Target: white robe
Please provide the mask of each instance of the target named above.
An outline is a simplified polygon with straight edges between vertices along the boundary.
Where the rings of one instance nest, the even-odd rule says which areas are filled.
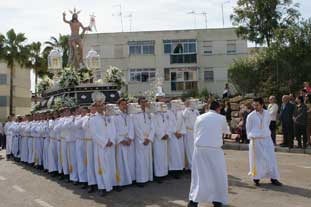
[[[178,111],[172,112],[174,111],[168,111],[169,119],[169,135],[170,137],[168,141],[169,153],[169,170],[174,171],[183,170],[185,167],[185,153],[184,146],[183,137],[182,137],[178,139],[175,135],[176,132],[181,133],[179,134],[184,135],[186,133],[186,129],[184,124],[184,120],[182,116],[182,111]]]
[[[154,175],[157,177],[162,177],[168,175],[168,140],[162,140],[163,136],[168,135],[169,135],[168,129],[169,123],[169,117],[167,113],[163,112],[157,112],[152,115],[155,130],[155,134],[153,144],[154,164]]]
[[[55,124],[56,126],[56,121],[54,120],[49,120],[48,129],[49,136],[48,155],[48,169],[50,173],[58,171],[58,160],[57,147],[58,143],[57,139],[56,132],[54,129]]]
[[[45,170],[46,170],[50,169],[47,167],[49,167],[48,162],[48,152],[50,140],[49,139],[49,130],[48,121],[43,121],[42,124],[42,129],[43,135],[42,133],[43,139],[43,166]]]
[[[249,162],[250,170],[249,175],[254,179],[260,179],[264,178],[275,179],[279,179],[280,177],[278,169],[277,162],[275,156],[274,145],[271,138],[271,132],[269,128],[271,118],[269,112],[265,109],[262,116],[258,112],[254,111],[249,114],[247,118],[246,127],[247,135],[250,140],[249,149]]]
[[[87,153],[86,151],[87,161],[87,181],[89,186],[97,184],[95,171],[94,154],[94,143],[93,139],[91,135],[90,128],[90,119],[95,115],[90,115],[83,119],[82,128],[83,128],[85,132],[86,141],[87,149],[86,147]]]
[[[112,190],[114,185],[116,185],[116,180],[117,174],[116,176],[115,150],[115,146],[107,147],[109,140],[115,145],[116,131],[114,122],[111,117],[101,115],[97,113],[96,115],[91,118],[89,124],[91,136],[94,141],[94,154],[95,170],[98,189],[103,190],[105,189],[108,192]]]
[[[186,158],[186,168],[187,168],[191,169],[192,163],[192,158],[194,146],[194,141],[193,130],[196,119],[199,114],[198,110],[189,108],[185,108],[183,112],[183,116],[186,129],[186,133],[184,137],[184,141]]]
[[[21,153],[20,151],[21,157],[21,161],[24,162],[28,162],[28,141],[27,143],[29,135],[27,132],[27,128],[28,122],[22,122],[21,125],[20,129],[21,139]]]
[[[19,143],[20,139],[19,130],[19,123],[15,122],[13,122],[11,126],[12,136],[12,153],[15,158],[18,158],[19,156]]]
[[[31,121],[26,129],[28,132],[29,136],[27,141],[28,149],[28,163],[30,164],[34,163],[34,139],[32,130],[34,126],[34,121]]]
[[[127,114],[123,113],[122,114],[115,116],[114,119],[116,130],[117,135],[116,136],[116,168],[119,179],[117,179],[117,185],[123,186],[128,185],[130,185],[135,178],[135,159],[134,136],[134,128],[131,117]],[[129,146],[121,144],[122,141],[128,141],[126,140],[130,140],[133,142]]]
[[[79,116],[77,116],[74,123],[76,134],[76,155],[78,172],[79,182],[81,182],[85,183],[88,181],[87,178],[87,142],[91,140],[88,140],[91,138],[87,137],[86,136],[85,131],[82,126],[84,121],[89,118],[87,117],[89,116],[83,116],[85,117]]]
[[[43,144],[42,133],[41,124],[39,121],[35,121],[33,124],[32,130],[33,142],[33,160],[35,164],[41,166],[43,161]]]
[[[152,122],[150,113],[140,113],[131,115],[134,126],[135,138],[134,140],[135,144],[135,163],[136,182],[139,183],[144,183],[149,181],[153,181],[153,168],[152,147],[152,143],[147,144],[149,145],[144,145],[143,143],[146,137],[147,138],[152,142],[154,138],[154,131],[155,129]]]
[[[63,130],[63,133],[66,144],[66,152],[68,164],[68,168],[70,177],[70,180],[75,182],[78,181],[78,170],[76,157],[76,129],[74,124],[75,118],[74,116],[69,116],[71,117],[66,117],[64,122],[62,126]]]
[[[12,154],[12,141],[13,137],[12,139],[13,134],[11,126],[12,126],[13,122],[7,122],[4,127],[4,132],[6,136],[6,154],[8,155]]]
[[[189,200],[200,203],[215,202],[220,202],[225,205],[228,204],[228,185],[226,164],[223,151],[221,147],[223,142],[222,137],[223,133],[230,133],[225,117],[213,111],[210,111],[198,117],[194,129],[194,152],[192,162],[191,186],[190,189]]]
[[[62,171],[64,175],[69,175],[69,168],[67,150],[67,143],[65,139],[65,136],[68,136],[65,134],[65,130],[63,127],[65,120],[66,122],[66,117],[61,117],[58,122],[55,128],[56,131],[59,131],[60,134],[57,136],[59,136],[58,149],[58,156],[59,166],[59,171],[61,174]],[[61,172],[60,171],[61,169]]]

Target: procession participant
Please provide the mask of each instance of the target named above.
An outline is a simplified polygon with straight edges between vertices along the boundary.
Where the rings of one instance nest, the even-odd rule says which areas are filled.
[[[12,138],[13,134],[12,129],[11,127],[14,122],[15,116],[16,115],[10,115],[8,118],[8,122],[6,123],[4,127],[4,131],[6,136],[6,155],[7,159],[11,158],[12,154]]]
[[[58,169],[58,160],[57,147],[58,143],[57,138],[56,132],[57,133],[54,129],[54,128],[56,124],[56,119],[58,118],[58,114],[55,110],[50,116],[48,122],[48,137],[49,141],[48,150],[48,169],[49,173],[51,173],[53,177],[57,175]]]
[[[223,143],[222,136],[224,134],[230,134],[230,132],[225,116],[220,115],[220,105],[217,101],[213,101],[210,106],[210,110],[206,113],[198,117],[195,123],[194,130],[194,150],[192,167],[191,182],[188,207],[197,207],[199,203],[212,202],[215,207],[220,207],[224,204],[228,204],[228,185],[226,164],[222,147]]]
[[[95,103],[90,106],[90,113],[83,119],[82,128],[83,128],[85,132],[85,136],[87,140],[87,144],[86,142],[87,148],[86,154],[87,158],[87,175],[88,189],[88,193],[90,193],[95,192],[97,183],[96,178],[95,170],[94,155],[94,141],[92,138],[90,130],[90,119],[95,116],[96,112],[96,103]]]
[[[257,187],[260,185],[260,179],[267,178],[271,179],[271,184],[278,186],[282,185],[278,180],[280,177],[275,156],[274,147],[271,137],[271,132],[269,128],[270,123],[271,119],[269,112],[263,108],[264,102],[262,98],[254,98],[253,103],[255,110],[248,115],[247,120],[246,127],[248,139],[250,140],[249,149],[249,158],[250,170],[249,174],[252,178]]]
[[[26,163],[28,162],[28,147],[27,143],[29,134],[28,135],[26,128],[27,130],[28,120],[28,115],[27,115],[23,117],[23,121],[22,121],[20,129],[21,139],[20,146],[21,144],[21,152],[20,150],[21,158],[21,162]]]
[[[53,131],[53,135],[54,133],[57,143],[57,164],[58,174],[60,175],[59,179],[61,180],[66,178],[68,175],[68,169],[66,168],[67,169],[66,174],[64,173],[63,166],[63,159],[66,159],[66,154],[63,154],[62,140],[63,141],[64,141],[62,135],[61,127],[64,120],[63,118],[64,116],[64,110],[59,110],[59,113],[58,113],[54,122]]]
[[[42,127],[43,145],[43,167],[45,172],[48,172],[48,152],[50,140],[49,137],[49,125],[48,127],[49,121],[49,113],[47,112],[43,114]]]
[[[28,164],[31,166],[35,165],[34,164],[34,155],[33,151],[34,147],[34,139],[32,129],[34,126],[34,114],[32,114],[29,118],[29,123],[26,129],[28,136],[29,134],[27,142],[28,148]]]
[[[135,149],[135,162],[136,182],[139,187],[144,187],[144,184],[149,181],[153,181],[153,169],[152,146],[152,142],[154,138],[154,133],[155,129],[152,122],[150,113],[146,112],[146,110],[149,106],[148,101],[144,97],[140,97],[137,103],[141,106],[142,112],[137,114],[132,114],[132,118],[134,126],[135,138],[134,137]]]
[[[69,168],[67,150],[67,140],[64,138],[70,136],[69,134],[68,136],[69,131],[63,127],[65,122],[67,119],[71,114],[69,109],[67,108],[63,108],[61,111],[61,116],[58,122],[54,128],[54,130],[59,131],[59,140],[58,155],[58,159],[61,165],[61,167],[59,167],[59,170],[62,169],[62,172],[64,176],[61,176],[60,179],[66,178],[67,182],[70,182],[69,172]]]
[[[116,174],[115,157],[115,150],[113,145],[115,144],[116,132],[115,125],[113,121],[110,117],[107,117],[104,113],[105,108],[104,101],[105,101],[103,93],[98,92],[96,96],[102,96],[100,101],[98,97],[96,101],[96,105],[97,113],[90,120],[89,124],[91,136],[94,141],[94,155],[95,169],[97,184],[101,196],[104,196],[106,194],[105,191],[108,192],[112,190],[113,186],[116,182],[115,178]]]
[[[82,188],[85,189],[88,187],[87,170],[87,142],[91,141],[89,137],[86,137],[86,135],[85,131],[82,126],[84,121],[88,118],[87,113],[89,112],[87,107],[83,107],[78,109],[80,113],[76,115],[74,123],[76,134],[76,156],[77,162],[78,174],[79,182],[83,184]]]
[[[178,179],[180,176],[182,171],[185,167],[185,155],[183,137],[186,133],[186,130],[182,113],[183,107],[182,109],[182,104],[181,100],[175,100],[171,101],[171,109],[167,112],[169,119],[169,136],[168,143],[169,151],[168,149],[169,155],[169,170],[172,174],[174,178]]]
[[[185,103],[185,107],[186,107],[183,112],[183,116],[186,129],[186,133],[184,136],[184,140],[186,159],[185,168],[187,169],[191,169],[192,161],[192,157],[194,146],[194,139],[193,130],[194,126],[197,116],[199,116],[200,115],[198,110],[193,107],[191,103],[191,99],[187,99]]]
[[[35,122],[33,123],[32,132],[32,136],[34,137],[33,144],[33,154],[34,164],[35,168],[40,169],[42,169],[43,150],[42,134],[41,123],[41,114],[36,114],[35,117]]]
[[[11,127],[12,135],[12,153],[15,161],[18,161],[20,156],[20,150],[19,152],[20,143],[19,145],[20,139],[20,134],[19,129],[20,123],[22,119],[22,117],[18,115],[16,121],[12,123]]]
[[[74,185],[78,185],[78,173],[76,155],[76,138],[77,134],[76,133],[77,131],[74,124],[75,120],[75,116],[79,114],[79,111],[76,110],[76,108],[72,108],[69,110],[67,110],[66,116],[64,121],[62,125],[63,135],[64,138],[66,143],[66,155],[68,163],[69,177],[70,181],[73,181]]]
[[[168,175],[168,142],[169,134],[168,130],[169,122],[168,115],[162,108],[164,104],[163,102],[158,102],[154,103],[151,103],[155,106],[155,110],[152,114],[152,121],[154,125],[155,131],[153,143],[154,166],[154,171],[155,179],[158,183],[162,183],[164,177]]]
[[[117,186],[124,186],[132,184],[132,181],[135,180],[135,159],[134,136],[134,128],[133,123],[131,117],[127,113],[127,100],[122,98],[118,99],[118,106],[121,113],[114,117],[114,121],[116,128],[116,165],[118,173],[117,182]]]

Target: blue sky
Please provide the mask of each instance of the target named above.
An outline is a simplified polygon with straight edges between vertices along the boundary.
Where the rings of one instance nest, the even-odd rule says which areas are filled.
[[[124,16],[124,30],[128,32],[130,19],[127,16],[132,13],[132,30],[154,30],[177,29],[201,28],[205,28],[204,15],[195,15],[186,14],[192,11],[199,13],[206,12],[208,16],[208,28],[222,27],[221,3],[226,0],[156,0],[152,1],[140,0],[26,0],[0,0],[0,33],[4,33],[13,27],[17,32],[24,32],[30,41],[46,41],[52,36],[56,36],[60,33],[65,34],[69,33],[69,28],[62,21],[62,15],[63,11],[67,11],[69,17],[68,10],[76,6],[83,11],[80,15],[80,20],[87,26],[89,22],[89,15],[94,12],[96,17],[98,32],[117,32],[121,31],[120,17],[116,16],[119,11],[118,5],[122,5],[122,9]],[[229,16],[232,12],[232,8],[235,4],[237,0],[232,0],[224,5],[225,27],[231,26]],[[303,0],[296,0],[300,5],[300,10],[305,18],[310,17],[311,5],[311,1]]]

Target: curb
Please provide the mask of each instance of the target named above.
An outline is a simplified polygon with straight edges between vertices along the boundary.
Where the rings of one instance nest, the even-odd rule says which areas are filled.
[[[310,148],[306,149],[299,149],[295,148],[291,149],[277,146],[275,148],[275,152],[289,153],[296,154],[306,154],[311,155],[311,150]],[[248,151],[249,149],[249,148],[248,144],[244,144],[230,143],[225,143],[222,148],[228,150]]]

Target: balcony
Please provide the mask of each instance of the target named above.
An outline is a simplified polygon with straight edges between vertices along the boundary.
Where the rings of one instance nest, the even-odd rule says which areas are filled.
[[[197,63],[197,55],[196,53],[194,54],[171,54],[170,57],[170,64],[188,64]]]

